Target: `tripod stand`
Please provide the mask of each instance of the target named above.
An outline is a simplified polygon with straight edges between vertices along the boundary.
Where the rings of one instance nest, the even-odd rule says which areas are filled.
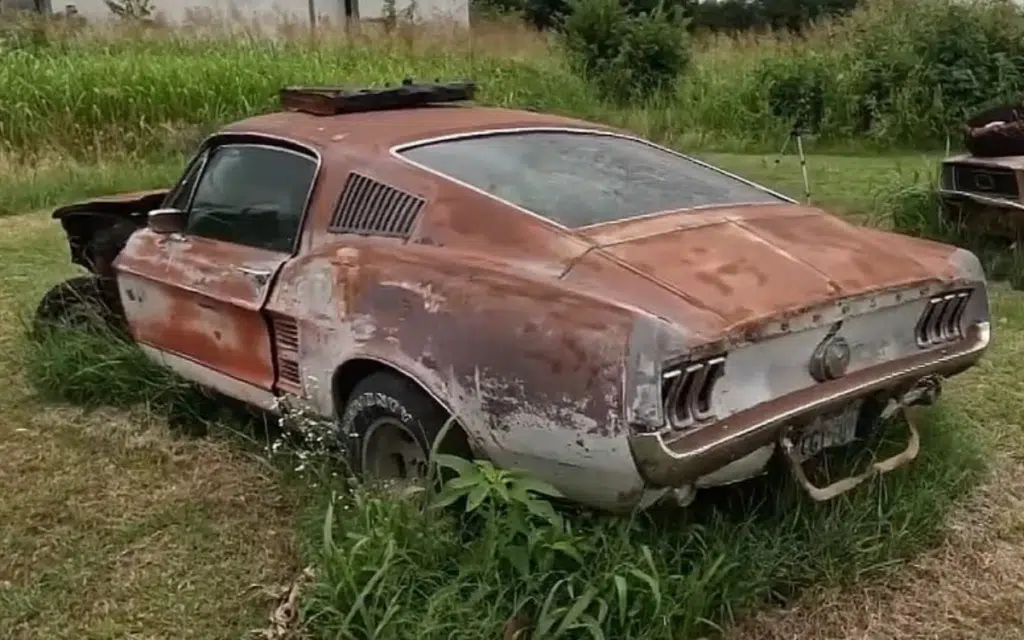
[[[802,123],[798,120],[791,129],[775,163],[776,165],[780,164],[782,157],[785,153],[791,141],[795,140],[798,152],[805,190],[805,202],[810,205],[811,197],[805,154],[803,149],[801,133],[802,129]]]

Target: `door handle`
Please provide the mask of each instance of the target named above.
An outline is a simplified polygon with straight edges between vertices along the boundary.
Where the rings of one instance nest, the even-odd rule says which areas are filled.
[[[270,269],[260,269],[241,266],[235,266],[236,270],[258,282],[259,284],[263,284],[268,279],[272,272]]]
[[[186,244],[189,242],[188,237],[180,233],[171,233],[167,234],[161,234],[157,240],[157,244],[161,245],[168,244]]]
[[[258,269],[247,267],[239,266],[235,268],[240,272],[244,274],[256,277],[268,277],[272,271],[265,269]]]

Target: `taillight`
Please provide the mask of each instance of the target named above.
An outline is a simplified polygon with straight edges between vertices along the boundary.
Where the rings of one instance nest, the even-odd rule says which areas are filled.
[[[918,346],[922,348],[931,347],[958,340],[963,338],[962,318],[971,294],[971,290],[957,290],[933,297],[929,301],[917,323],[915,330],[915,335]]]
[[[712,420],[715,416],[712,404],[712,395],[715,385],[724,373],[725,356],[718,356],[700,361],[686,363],[668,368],[662,374],[662,397],[666,417],[670,426],[675,429],[684,429]]]

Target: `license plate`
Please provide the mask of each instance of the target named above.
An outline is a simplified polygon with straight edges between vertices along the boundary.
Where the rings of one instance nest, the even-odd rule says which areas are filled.
[[[803,462],[817,455],[826,449],[848,444],[855,439],[860,403],[855,403],[839,412],[818,417],[801,433],[795,448],[795,454],[799,461]]]

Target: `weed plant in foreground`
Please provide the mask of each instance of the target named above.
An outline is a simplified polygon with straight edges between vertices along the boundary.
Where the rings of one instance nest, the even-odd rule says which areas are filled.
[[[896,567],[900,561],[936,542],[948,509],[975,483],[980,469],[978,449],[957,435],[954,418],[934,411],[929,415],[922,455],[908,473],[896,473],[873,487],[824,505],[811,505],[796,488],[776,478],[737,490],[709,493],[688,511],[642,514],[629,518],[553,511],[541,497],[547,490],[511,473],[494,470],[489,464],[442,460],[460,472],[438,496],[416,497],[383,494],[357,488],[313,512],[308,525],[309,554],[318,570],[317,587],[303,600],[304,617],[317,637],[470,638],[498,637],[506,624],[527,626],[537,638],[569,637],[669,639],[696,638],[725,629],[736,617],[773,601],[782,603],[810,584],[836,585]],[[445,510],[435,508],[453,488],[466,497]]]
[[[739,489],[708,492],[690,509],[614,517],[552,505],[549,488],[515,471],[438,455],[434,460],[450,473],[441,491],[365,486],[338,477],[329,463],[317,465],[304,476],[315,488],[303,526],[304,555],[315,571],[315,584],[300,600],[303,623],[314,638],[498,638],[506,626],[528,628],[534,638],[570,637],[672,639],[700,637],[725,628],[739,615],[771,602],[785,601],[809,584],[836,585],[896,567],[904,559],[937,542],[950,507],[974,485],[982,470],[979,446],[957,427],[958,416],[935,408],[926,414],[921,457],[912,465],[834,502],[815,506],[783,478],[772,477]],[[90,406],[143,404],[167,415],[194,421],[212,419],[210,400],[172,374],[150,363],[136,347],[105,330],[54,329],[27,343],[24,368],[31,383],[48,397]]]

